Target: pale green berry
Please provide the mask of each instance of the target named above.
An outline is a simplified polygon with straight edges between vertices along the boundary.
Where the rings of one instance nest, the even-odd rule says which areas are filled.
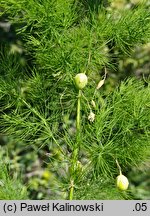
[[[128,186],[129,186],[129,182],[126,176],[125,176],[121,174],[118,176],[117,177],[117,185],[118,189],[123,190],[127,190]]]
[[[80,73],[76,75],[74,79],[76,87],[79,89],[83,89],[87,84],[88,80],[86,75],[84,73]]]

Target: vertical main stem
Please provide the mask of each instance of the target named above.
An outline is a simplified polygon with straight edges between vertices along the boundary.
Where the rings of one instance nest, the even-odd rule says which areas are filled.
[[[73,180],[71,180],[70,185],[71,183],[70,187],[69,196],[69,200],[73,200],[73,195],[74,189]]]
[[[80,102],[81,94],[81,90],[79,90],[78,98],[77,107],[77,116],[76,123],[77,135],[77,137],[80,132],[80,111],[81,107]]]
[[[80,135],[80,116],[81,104],[80,106],[81,102],[80,104],[81,94],[81,90],[79,90],[77,104],[77,109],[76,124],[76,142],[74,146],[74,148],[72,154],[71,172],[70,175],[71,173],[70,184],[69,199],[70,200],[74,199],[73,198],[74,188],[74,176],[76,169],[77,162],[78,158],[79,144],[78,139],[79,141]]]

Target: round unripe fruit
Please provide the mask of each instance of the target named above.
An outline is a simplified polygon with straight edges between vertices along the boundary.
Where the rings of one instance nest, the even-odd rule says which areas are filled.
[[[76,87],[79,89],[83,89],[87,84],[88,78],[87,80],[87,76],[83,73],[80,73],[76,75],[74,79]]]
[[[117,187],[121,190],[127,190],[128,186],[129,186],[129,182],[126,176],[122,175],[121,173],[118,177],[117,175]]]

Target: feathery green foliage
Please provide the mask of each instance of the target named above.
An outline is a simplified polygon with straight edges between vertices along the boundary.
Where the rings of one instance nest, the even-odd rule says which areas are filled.
[[[0,200],[16,200],[27,199],[27,193],[26,188],[21,182],[21,180],[14,176],[15,177],[11,177],[11,175],[9,171],[9,169],[7,169],[7,167],[1,164],[0,165]]]
[[[50,71],[66,73],[76,73],[80,71],[97,71],[103,66],[109,65],[109,59],[108,61],[109,54],[105,49],[108,44],[111,44],[112,48],[117,47],[123,51],[128,52],[137,44],[149,41],[150,35],[150,26],[149,21],[150,17],[150,13],[146,6],[145,2],[130,10],[125,9],[121,11],[110,11],[100,5],[95,10],[87,9],[83,3],[79,1],[69,0],[64,2],[63,0],[51,1],[46,0],[42,1],[27,0],[21,1],[1,1],[1,5],[6,11],[13,23],[17,25],[18,34],[20,32],[27,42],[27,49],[30,49],[32,53],[34,52],[36,61],[40,66],[41,69],[46,69]]]

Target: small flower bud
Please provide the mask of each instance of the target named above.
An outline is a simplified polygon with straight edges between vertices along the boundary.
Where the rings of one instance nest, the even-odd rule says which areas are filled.
[[[76,75],[74,79],[75,80],[75,84],[78,89],[82,89],[87,85],[87,81],[88,81],[87,77],[84,73],[80,73]]]
[[[92,122],[95,120],[95,115],[92,111],[91,109],[89,116],[88,115],[88,119],[91,123]]]
[[[118,177],[117,175],[117,187],[121,190],[127,190],[128,186],[129,186],[129,182],[126,176],[122,175],[121,173]]]
[[[94,99],[93,101],[92,99],[91,104],[93,107],[94,108],[96,108],[96,105]]]

